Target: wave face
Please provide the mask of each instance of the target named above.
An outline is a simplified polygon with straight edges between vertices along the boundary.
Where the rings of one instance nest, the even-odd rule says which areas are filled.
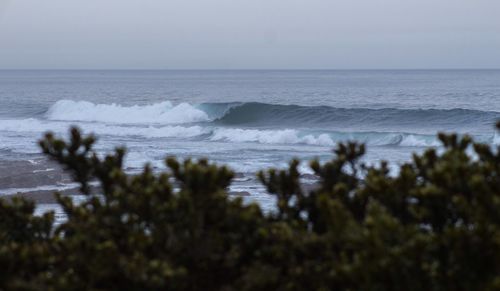
[[[312,107],[293,105],[276,105],[260,103],[243,103],[237,106],[233,105],[226,111],[224,115],[215,120],[218,124],[230,125],[261,126],[272,126],[278,124],[285,124],[289,126],[297,125],[303,127],[334,127],[365,128],[376,128],[380,129],[402,127],[410,128],[429,127],[439,130],[453,130],[463,126],[477,126],[487,128],[490,132],[496,119],[500,119],[500,112],[496,112],[462,109],[389,109],[338,108],[325,106],[316,106]]]
[[[47,119],[52,120],[77,121],[104,122],[109,123],[132,124],[177,124],[207,121],[209,120],[207,113],[194,107],[187,103],[182,103],[174,106],[171,102],[167,101],[150,105],[142,106],[137,105],[128,107],[114,104],[96,104],[85,101],[60,100],[50,107],[46,114]]]

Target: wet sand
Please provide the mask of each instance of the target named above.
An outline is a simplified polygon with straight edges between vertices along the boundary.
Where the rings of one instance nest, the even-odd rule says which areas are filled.
[[[58,164],[45,158],[39,158],[34,160],[20,161],[0,160],[0,198],[4,198],[9,199],[13,197],[23,197],[34,201],[38,204],[57,204],[54,193],[57,191],[65,195],[82,197],[77,184],[72,181],[71,176],[63,171],[62,167]],[[229,190],[229,195],[236,196],[247,197],[252,196],[252,189],[258,189],[254,186],[257,182],[255,178],[241,173],[236,173],[233,185],[243,185],[250,186],[238,191]],[[303,178],[313,183],[306,183],[302,184],[304,191],[308,192],[317,186],[317,178],[313,175],[305,175]],[[93,193],[99,193],[99,187],[93,187]]]
[[[0,189],[19,188],[32,188],[44,185],[56,184],[61,182],[66,183],[71,181],[70,177],[64,173],[59,165],[45,159],[35,159],[37,160],[21,161],[0,160]]]
[[[56,163],[43,158],[25,161],[19,160],[14,161],[6,160],[0,160],[0,197],[5,198],[10,198],[16,196],[31,199],[38,203],[56,203],[55,198],[53,194],[58,186],[65,185],[72,183],[71,177],[63,171],[61,166]],[[71,188],[67,188],[60,192],[66,195],[73,195],[80,194],[77,187]]]
[[[47,159],[41,158],[36,160],[24,161],[16,161],[0,160],[0,198],[23,197],[34,201],[39,204],[52,204],[57,203],[53,192],[57,191],[67,196],[76,195],[81,195],[78,186],[70,187],[66,186],[62,191],[55,188],[74,183],[73,182],[70,175],[64,172],[60,165]],[[251,194],[246,191],[232,191],[228,194],[236,196],[248,196]],[[98,188],[94,186],[94,193],[98,192]]]

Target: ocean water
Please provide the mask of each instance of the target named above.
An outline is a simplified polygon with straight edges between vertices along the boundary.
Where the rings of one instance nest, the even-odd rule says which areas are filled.
[[[138,172],[147,161],[159,171],[165,168],[163,161],[166,156],[174,155],[182,159],[206,157],[219,164],[226,164],[239,174],[231,190],[252,192],[252,198],[264,204],[271,200],[255,178],[255,171],[271,167],[284,168],[293,157],[306,161],[315,158],[325,161],[332,157],[331,151],[337,142],[355,140],[369,145],[365,162],[375,164],[387,159],[393,166],[409,160],[413,152],[420,152],[429,147],[440,147],[435,134],[441,131],[472,135],[478,140],[494,145],[500,142],[494,128],[495,121],[500,119],[500,70],[422,70],[386,71],[0,71],[0,161],[31,160],[41,158],[36,142],[48,130],[64,137],[70,125],[77,125],[87,133],[95,133],[98,137],[97,151],[105,153],[117,146],[127,146],[126,169],[131,173]],[[301,165],[301,171],[305,174],[311,173],[306,162]],[[7,193],[13,189],[0,189]],[[52,185],[37,185],[46,188]]]

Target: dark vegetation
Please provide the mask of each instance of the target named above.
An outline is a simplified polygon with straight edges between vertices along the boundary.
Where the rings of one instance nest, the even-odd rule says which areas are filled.
[[[95,138],[82,136],[75,128],[67,142],[48,134],[40,143],[45,154],[63,164],[89,197],[82,205],[74,205],[69,198],[59,196],[58,200],[67,215],[67,221],[55,227],[53,214],[33,217],[34,203],[20,199],[0,202],[0,290],[500,290],[500,154],[488,145],[475,143],[468,137],[439,135],[445,149],[441,154],[431,148],[401,167],[398,176],[390,176],[387,164],[370,168],[359,161],[365,150],[364,146],[353,143],[339,144],[331,161],[323,165],[314,160],[310,165],[320,179],[317,190],[306,193],[301,190],[296,160],[285,171],[271,170],[259,173],[259,178],[277,198],[276,212],[265,213],[255,204],[243,204],[241,198],[229,197],[226,190],[234,174],[229,169],[211,164],[205,160],[180,162],[173,158],[166,159],[169,171],[156,175],[148,165],[138,176],[127,176],[122,169],[123,148],[101,159],[91,150]],[[96,179],[103,188],[99,196],[90,193],[88,182]],[[174,191],[173,185],[180,186],[180,191]]]

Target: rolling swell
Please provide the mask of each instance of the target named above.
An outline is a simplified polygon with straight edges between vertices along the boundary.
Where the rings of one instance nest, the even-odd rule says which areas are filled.
[[[241,103],[243,104],[230,106],[222,116],[214,120],[214,123],[226,125],[263,126],[272,126],[279,125],[309,127],[334,127],[342,128],[346,126],[350,128],[356,127],[360,129],[369,128],[385,129],[390,128],[405,127],[414,129],[421,127],[439,130],[455,130],[459,128],[471,129],[472,125],[491,131],[496,120],[500,119],[500,112],[459,109],[397,109],[393,108],[377,109],[353,108],[339,108],[324,106],[279,105],[260,103]]]

